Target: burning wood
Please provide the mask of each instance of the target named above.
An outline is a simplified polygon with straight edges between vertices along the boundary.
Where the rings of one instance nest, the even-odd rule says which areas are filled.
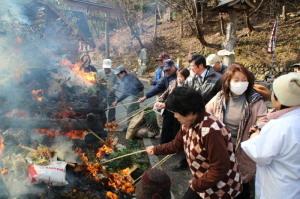
[[[109,199],[119,199],[118,195],[117,195],[114,193],[110,191],[109,190],[106,194],[106,198]]]
[[[73,130],[66,132],[60,131],[62,130],[48,129],[37,129],[36,132],[40,134],[45,135],[52,138],[59,136],[65,136],[71,139],[77,139],[84,140],[85,136],[89,133],[85,130]]]
[[[102,158],[106,155],[108,155],[112,153],[113,152],[113,148],[110,147],[104,144],[103,146],[99,148],[97,154],[96,152],[96,157],[98,158]]]
[[[95,72],[91,72],[87,73],[82,70],[82,63],[78,62],[74,64],[69,60],[67,59],[62,59],[60,63],[61,65],[66,67],[70,69],[73,74],[78,80],[78,82],[82,82],[87,86],[92,86],[96,84],[96,80],[97,80]]]
[[[133,179],[132,178],[130,175],[129,170],[127,167],[126,169],[122,170],[117,173],[115,173],[109,174],[109,180],[108,185],[113,188],[117,190],[119,190],[125,193],[131,194],[134,193]]]

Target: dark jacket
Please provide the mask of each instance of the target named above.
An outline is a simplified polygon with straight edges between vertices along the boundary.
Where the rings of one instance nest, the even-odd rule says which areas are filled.
[[[159,82],[163,77],[163,66],[158,66],[155,71],[155,75],[153,79],[152,84],[154,86],[158,84]]]
[[[121,80],[122,88],[123,88],[121,96],[118,98],[117,102],[119,102],[123,100],[129,96],[135,96],[142,92],[144,90],[144,86],[141,82],[135,75],[131,74],[128,74],[124,76],[125,77]]]
[[[213,70],[213,68],[209,66],[207,69],[208,71],[203,81],[199,81],[197,76],[191,77],[188,78],[185,83],[185,86],[193,89],[199,92],[201,92],[205,104],[211,100],[219,91],[221,88],[221,75]]]
[[[161,79],[158,84],[153,87],[147,94],[146,92],[146,97],[149,98],[150,98],[158,94],[163,92],[168,88],[170,83],[172,80],[176,80],[176,71],[174,74],[170,76],[166,76]]]

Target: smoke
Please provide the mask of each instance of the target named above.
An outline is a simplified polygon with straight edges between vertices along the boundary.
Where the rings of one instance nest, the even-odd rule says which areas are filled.
[[[55,82],[60,81],[54,78],[56,71],[62,70],[60,63],[61,59],[66,57],[71,59],[76,57],[78,40],[71,35],[70,31],[55,11],[47,5],[35,0],[1,0],[0,5],[0,112],[2,117],[12,110],[17,109],[23,111],[26,116],[33,117],[33,115],[28,115],[34,106],[31,91],[34,89],[46,89],[52,84],[50,80]],[[0,133],[5,137],[13,137],[12,140],[16,140],[16,143],[6,143],[5,154],[0,159],[0,168],[9,168],[8,174],[3,176],[0,173],[0,198],[6,198],[3,194],[2,189],[6,191],[10,198],[17,198],[22,195],[30,193],[32,194],[41,192],[42,190],[32,186],[27,179],[27,164],[25,158],[25,153],[15,144],[25,143],[29,144],[34,142],[39,143],[44,139],[43,136],[33,134],[29,127],[27,130],[15,129],[9,129]],[[58,155],[64,159],[72,162],[76,160],[76,155],[71,152],[72,141],[68,142],[60,137],[55,140],[53,148],[58,151]],[[56,89],[60,89],[58,84],[53,90],[53,95],[57,92]],[[12,114],[14,116],[20,116],[20,111]],[[38,117],[48,117],[46,115]],[[28,143],[27,139],[31,140]]]

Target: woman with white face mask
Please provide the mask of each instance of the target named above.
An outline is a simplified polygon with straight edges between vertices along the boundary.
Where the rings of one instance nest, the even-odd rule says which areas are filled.
[[[240,170],[243,182],[243,191],[237,198],[247,199],[250,198],[250,182],[252,181],[255,174],[255,164],[241,149],[241,142],[249,139],[252,127],[256,126],[260,126],[264,123],[263,118],[267,113],[267,108],[262,96],[253,89],[255,79],[254,75],[241,64],[233,63],[227,70],[223,76],[222,90],[206,105],[206,110],[224,123],[231,134]]]

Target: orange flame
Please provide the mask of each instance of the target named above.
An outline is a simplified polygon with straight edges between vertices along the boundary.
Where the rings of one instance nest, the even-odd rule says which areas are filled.
[[[74,111],[70,110],[67,110],[60,112],[55,115],[56,118],[60,119],[69,118],[75,116],[76,114]]]
[[[61,65],[69,68],[74,74],[77,78],[87,86],[91,86],[95,84],[96,84],[96,73],[94,72],[84,72],[82,69],[82,63],[80,62],[78,62],[74,64],[69,60],[67,59],[62,59],[60,62]]]
[[[135,189],[133,185],[134,182],[132,178],[129,173],[131,173],[130,172],[129,168],[125,168],[127,169],[122,170],[117,173],[114,173],[110,174],[109,179],[108,185],[113,188],[129,194],[134,193]]]
[[[72,130],[64,134],[65,136],[71,139],[77,139],[84,140],[84,139],[87,134],[87,132],[83,130]]]
[[[4,140],[0,134],[0,156],[1,156],[3,152],[5,147],[4,142]]]
[[[111,154],[113,151],[114,150],[110,147],[104,144],[103,146],[99,148],[97,154],[96,152],[96,157],[99,158],[101,158],[105,155]]]
[[[87,133],[85,130],[72,130],[65,133],[59,130],[51,129],[37,129],[36,131],[37,133],[45,135],[52,138],[57,136],[61,136],[63,135],[71,139],[79,139],[84,140],[85,137]]]
[[[109,190],[106,194],[106,199],[119,199],[118,195],[110,191]]]
[[[77,149],[76,152],[78,154],[84,165],[86,165],[86,168],[90,176],[97,182],[99,182],[101,179],[102,178],[98,175],[103,172],[103,170],[102,166],[98,163],[89,162],[89,160],[86,154],[82,152],[82,150],[81,149]]]

